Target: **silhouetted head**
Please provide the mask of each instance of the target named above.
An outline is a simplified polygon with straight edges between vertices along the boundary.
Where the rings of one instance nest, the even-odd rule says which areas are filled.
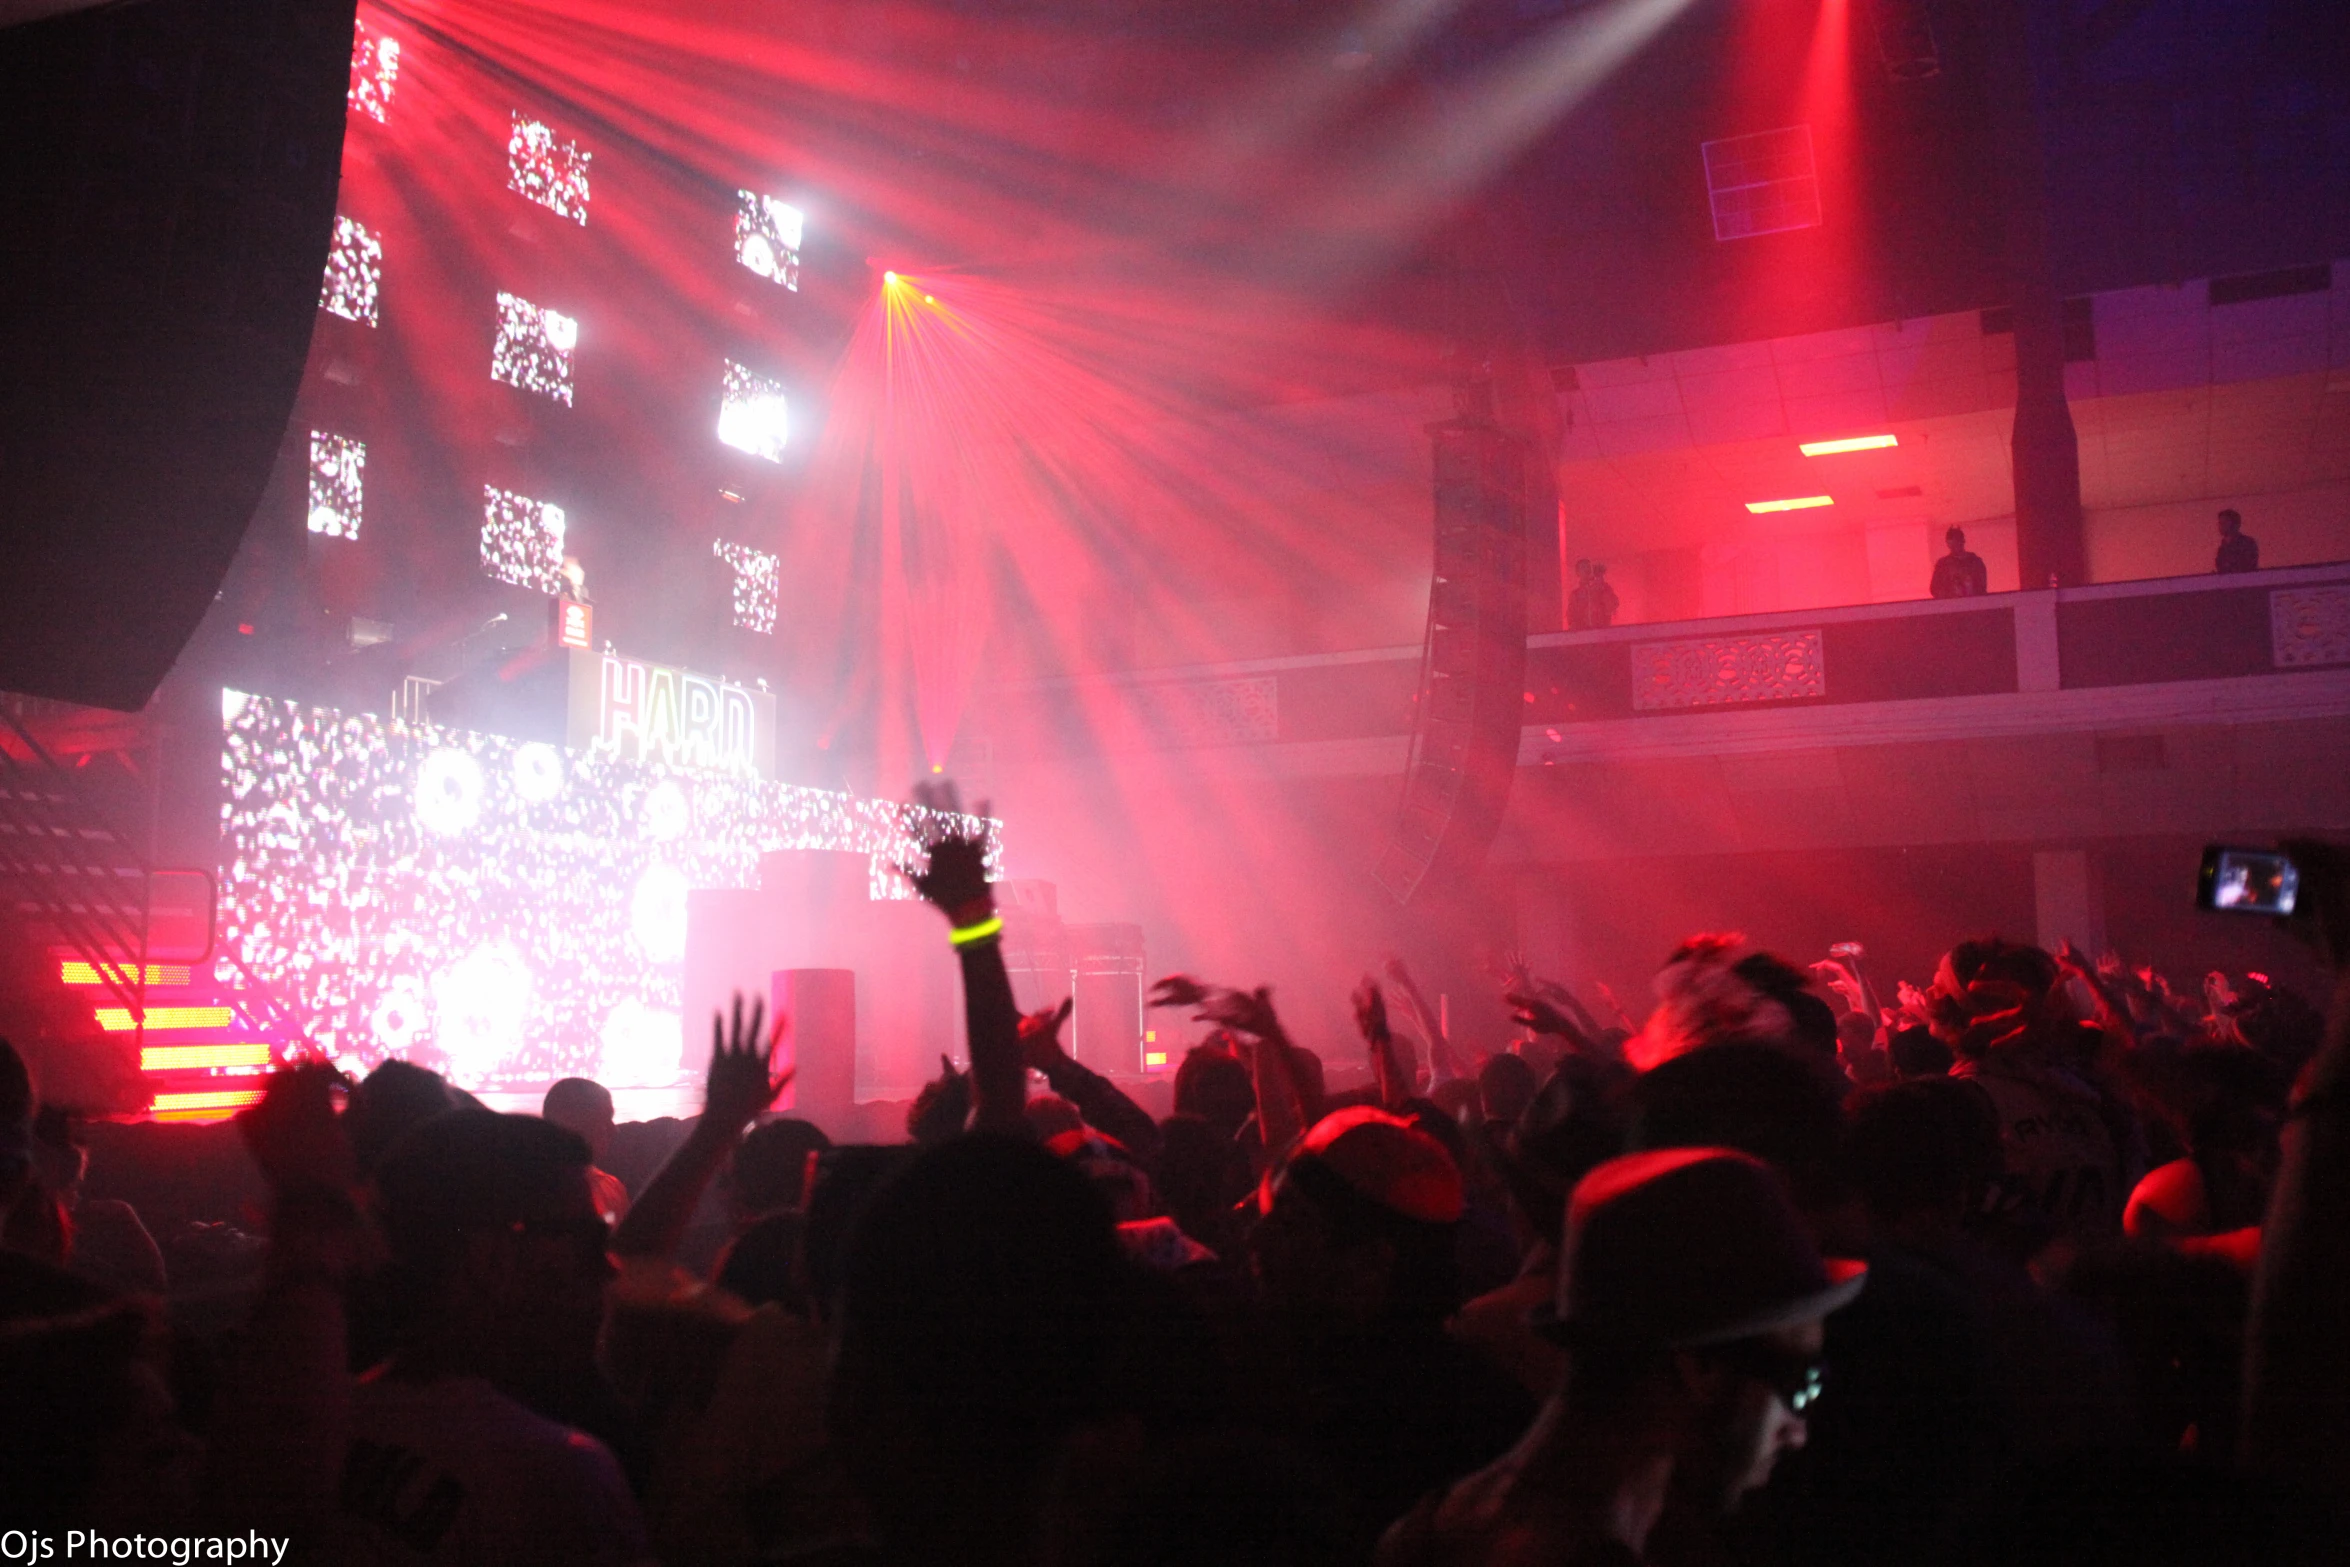
[[[2218,531],[2224,536],[2233,536],[2241,532],[2242,522],[2240,514],[2235,508],[2221,509],[2217,514]]]
[[[1730,1043],[1693,1051],[1667,1061],[1641,1076],[1630,1088],[1627,1147],[1634,1150],[1725,1146],[1751,1155],[1778,1169],[1801,1205],[1813,1209],[1831,1203],[1841,1184],[1839,1109],[1820,1074],[1778,1048],[1760,1044]]]
[[[458,1101],[445,1080],[435,1073],[406,1061],[392,1060],[382,1063],[350,1090],[343,1122],[361,1173],[371,1172],[404,1133],[454,1108]]]
[[[376,1175],[383,1223],[397,1277],[412,1309],[410,1341],[493,1379],[527,1380],[548,1369],[567,1370],[591,1363],[611,1268],[608,1226],[597,1211],[587,1178],[589,1151],[578,1135],[539,1118],[466,1109],[450,1111],[409,1131],[386,1155]]]
[[[1952,527],[1946,530],[1945,538],[1947,546],[1953,554],[1965,550],[1966,536],[1961,528]]]
[[[1533,1099],[1539,1085],[1534,1068],[1521,1056],[1505,1052],[1489,1057],[1480,1065],[1477,1084],[1481,1110],[1485,1119],[1513,1126]]]
[[[570,1077],[558,1081],[549,1088],[542,1102],[541,1118],[575,1133],[587,1144],[592,1160],[600,1159],[609,1143],[615,1122],[615,1109],[611,1094],[600,1084],[588,1078]]]
[[[1214,1040],[1190,1048],[1178,1069],[1174,1089],[1174,1106],[1177,1113],[1198,1116],[1225,1139],[1234,1136],[1255,1110],[1254,1082],[1249,1070],[1233,1050]]]
[[[1956,1225],[1973,1186],[1998,1174],[2002,1166],[1999,1126],[1982,1091],[1961,1080],[1942,1075],[1892,1083],[1858,1092],[1848,1106],[1844,1145],[1847,1172],[1879,1223],[1894,1227],[1920,1220]]]
[[[810,1157],[833,1146],[820,1127],[803,1119],[784,1117],[756,1126],[735,1148],[730,1179],[731,1195],[739,1215],[747,1218],[804,1205]]]
[[[1454,1231],[1466,1204],[1463,1183],[1455,1158],[1422,1128],[1378,1110],[1358,1105],[1329,1115],[1308,1132],[1272,1186],[1270,1204],[1250,1239],[1256,1271],[1268,1302],[1308,1333],[1345,1333],[1385,1325],[1433,1328],[1458,1305]]]
[[[1040,1476],[1072,1432],[1101,1411],[1113,1345],[1121,1329],[1124,1271],[1106,1204],[1080,1173],[1025,1140],[973,1134],[927,1150],[875,1191],[848,1240],[829,1422],[853,1481],[892,1553],[912,1559],[1020,1556],[1034,1522]]]

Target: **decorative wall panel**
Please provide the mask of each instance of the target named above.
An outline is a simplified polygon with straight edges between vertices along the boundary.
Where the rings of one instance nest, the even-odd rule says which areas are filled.
[[[1278,676],[1267,675],[1206,682],[1153,684],[1131,688],[1134,715],[1158,744],[1179,747],[1273,742],[1279,738]]]
[[[2328,585],[2308,588],[2279,588],[2270,593],[2272,655],[2276,668],[2292,668],[2350,663],[2350,587]]]
[[[1694,639],[1634,644],[1631,651],[1634,709],[1644,711],[1672,710],[1727,704],[1816,698],[1826,696],[1822,635],[1818,628],[1747,636]]]

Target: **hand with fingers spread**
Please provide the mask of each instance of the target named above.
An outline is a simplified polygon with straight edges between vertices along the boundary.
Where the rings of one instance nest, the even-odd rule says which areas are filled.
[[[770,1030],[766,1028],[765,1001],[754,999],[746,1017],[743,998],[738,992],[733,1001],[730,1029],[724,1014],[713,1018],[713,1048],[707,1074],[703,1123],[732,1141],[772,1104],[794,1077],[791,1067],[775,1074],[772,1062],[788,1021],[779,1015]]]
[[[987,876],[985,839],[970,834],[946,837],[930,845],[927,866],[920,871],[900,867],[921,897],[945,913],[958,928],[985,920],[994,910],[992,887]]]
[[[780,1017],[768,1028],[764,1001],[753,1000],[746,1013],[744,998],[737,993],[730,1012],[713,1015],[713,1049],[707,1070],[703,1114],[635,1199],[613,1235],[613,1251],[629,1258],[674,1258],[705,1189],[731,1155],[743,1132],[771,1105],[793,1078],[790,1067],[777,1074],[772,1063],[786,1024]]]

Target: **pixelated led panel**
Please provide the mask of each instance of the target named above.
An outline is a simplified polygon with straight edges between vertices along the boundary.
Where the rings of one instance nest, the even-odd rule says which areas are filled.
[[[735,225],[735,254],[737,262],[760,276],[797,291],[804,216],[798,208],[776,198],[745,190],[739,190]]]
[[[779,601],[780,557],[740,543],[720,540],[713,542],[713,553],[733,570],[733,624],[738,628],[771,635],[775,626]]]
[[[497,294],[498,324],[493,346],[491,379],[548,397],[568,407],[573,401],[571,356],[579,335],[575,319],[503,291]]]
[[[729,359],[725,364],[717,437],[725,444],[768,461],[781,462],[789,437],[788,400],[781,384]]]
[[[2350,586],[2273,589],[2270,595],[2273,664],[2279,668],[2312,667],[2350,663]]]
[[[615,1086],[667,1086],[681,1068],[680,975],[689,889],[755,887],[760,855],[783,849],[851,850],[872,856],[875,897],[909,895],[893,865],[921,863],[922,843],[952,823],[977,828],[978,819],[761,779],[745,771],[698,770],[334,711],[224,692],[222,941],[295,1009],[303,1031],[353,1068],[398,1055],[447,1072],[469,1089],[536,1084],[577,1072]],[[988,822],[991,866],[1000,875],[1000,828]]]
[[[378,325],[378,303],[383,255],[382,246],[361,223],[348,217],[336,216],[328,262],[322,285],[321,308],[336,316],[372,327]]]
[[[332,538],[356,540],[361,526],[365,453],[363,442],[331,432],[312,431],[310,437],[310,459],[308,531]]]
[[[593,156],[575,141],[559,138],[548,125],[518,113],[513,114],[508,148],[509,190],[583,226],[587,221],[590,193],[589,168]]]
[[[396,86],[400,55],[398,40],[381,36],[361,24],[356,27],[347,102],[350,110],[381,123],[385,122]]]
[[[1157,744],[1183,747],[1270,742],[1279,738],[1278,676],[1266,675],[1232,680],[1146,685],[1132,688],[1131,701],[1135,715]]]
[[[567,528],[566,515],[560,506],[485,484],[484,518],[479,546],[483,573],[506,583],[554,596],[562,594],[568,586],[561,574]]]
[[[1821,631],[1811,629],[1784,633],[1635,644],[1631,649],[1633,705],[1637,711],[1662,711],[1718,705],[1823,697],[1826,691]]]

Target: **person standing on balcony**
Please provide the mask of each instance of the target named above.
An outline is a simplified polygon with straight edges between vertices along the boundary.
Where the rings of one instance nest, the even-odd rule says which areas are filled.
[[[1574,564],[1576,583],[1568,595],[1566,607],[1566,630],[1591,629],[1591,602],[1592,564],[1589,559],[1578,559]]]
[[[2220,574],[2248,573],[2259,569],[2259,552],[2256,540],[2243,532],[2241,514],[2232,507],[2216,513],[2220,540],[2216,553],[2214,571]]]
[[[1620,605],[1619,597],[1605,578],[1605,564],[1587,559],[1580,559],[1575,562],[1577,585],[1569,595],[1567,605],[1567,630],[1602,629],[1611,626]]]
[[[1987,593],[1987,569],[1982,558],[1967,549],[1963,529],[1952,527],[1946,531],[1947,554],[1935,562],[1930,585],[1930,594],[1938,599],[1979,596]]]

